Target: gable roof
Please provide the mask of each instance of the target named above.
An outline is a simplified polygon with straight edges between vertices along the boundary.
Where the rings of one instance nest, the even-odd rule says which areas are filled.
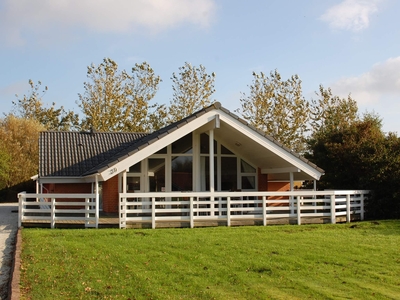
[[[61,177],[65,176],[78,177],[83,176],[89,170],[108,160],[113,157],[123,149],[128,147],[147,135],[144,133],[131,133],[73,132],[66,132],[46,131],[40,133],[39,140],[39,177]]]
[[[217,137],[237,152],[242,152],[243,156],[254,158],[253,164],[266,168],[265,172],[271,172],[279,166],[282,170],[295,169],[306,174],[310,178],[318,179],[325,172],[298,154],[292,151],[269,136],[251,126],[245,121],[221,106],[219,101],[207,107],[202,109],[194,114],[150,134],[140,133],[95,133],[73,132],[42,132],[40,138],[40,161],[39,176],[89,176],[95,174],[100,174],[102,180],[106,180],[127,167],[134,164],[147,157],[183,136],[198,129],[205,128],[213,122],[217,122],[221,129],[215,130]],[[238,145],[244,145],[239,148],[233,148]]]

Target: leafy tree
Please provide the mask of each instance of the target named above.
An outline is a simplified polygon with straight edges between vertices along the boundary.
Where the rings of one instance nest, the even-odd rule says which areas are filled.
[[[48,89],[46,85],[41,92],[41,83],[39,80],[36,84],[31,80],[28,81],[31,88],[30,94],[22,96],[24,97],[13,102],[13,114],[22,118],[35,120],[43,125],[48,130],[69,130],[76,127],[78,124],[78,115],[73,113],[72,111],[67,111],[61,106],[60,108],[56,108],[54,101],[50,107],[44,107],[42,98]]]
[[[305,143],[305,135],[309,118],[309,104],[302,95],[301,81],[296,74],[284,81],[278,71],[271,72],[269,77],[262,72],[258,74],[253,71],[253,82],[249,87],[251,92],[248,96],[243,92],[240,100],[241,104],[241,114],[251,125],[276,139],[284,145],[293,150],[300,152],[304,151]]]
[[[207,73],[205,68],[202,64],[198,67],[194,66],[186,62],[185,65],[179,68],[179,74],[173,73],[172,77],[173,85],[173,97],[168,110],[168,122],[170,123],[178,121],[211,104],[211,96],[215,91],[214,84],[216,76],[214,72],[210,74]]]
[[[381,130],[381,120],[377,115],[367,114],[360,120],[355,121],[346,126],[340,126],[328,131],[323,131],[313,137],[309,142],[311,152],[305,156],[325,170],[325,174],[318,183],[321,189],[366,189],[374,191],[367,205],[369,218],[379,218],[400,217],[400,187],[398,183],[400,179],[400,140],[393,132],[386,136]]]
[[[348,126],[354,122],[359,120],[358,114],[358,109],[356,101],[352,99],[350,95],[346,98],[342,98],[333,95],[330,88],[326,89],[321,85],[319,87],[319,93],[315,93],[319,96],[319,99],[311,101],[310,110],[311,127],[314,134],[323,134],[328,131],[338,130]]]
[[[11,114],[0,120],[0,139],[1,143],[0,156],[1,161],[0,168],[0,181],[2,186],[8,188],[30,179],[31,176],[37,174],[38,170],[38,162],[39,158],[38,143],[39,132],[45,129],[42,124],[32,119],[18,118]]]
[[[161,81],[160,77],[155,75],[154,71],[148,63],[137,64],[132,69],[132,74],[128,74],[125,70],[119,71],[117,63],[109,58],[105,58],[101,64],[97,66],[93,64],[88,67],[87,76],[89,81],[84,83],[85,92],[79,95],[79,102],[78,104],[85,116],[81,124],[82,130],[87,130],[93,128],[99,131],[135,131],[139,132],[148,130],[148,117],[151,108],[156,108],[156,106],[149,106],[149,101],[155,96],[158,86]]]

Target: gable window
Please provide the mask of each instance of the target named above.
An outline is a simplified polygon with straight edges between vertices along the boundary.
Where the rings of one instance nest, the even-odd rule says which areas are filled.
[[[214,139],[214,174],[215,178],[214,185],[217,191],[235,191],[244,189],[245,190],[257,190],[256,177],[256,168],[231,151],[219,142]],[[210,158],[209,151],[209,136],[205,133],[201,133],[200,138],[200,184],[201,191],[210,191],[209,174],[209,162]]]

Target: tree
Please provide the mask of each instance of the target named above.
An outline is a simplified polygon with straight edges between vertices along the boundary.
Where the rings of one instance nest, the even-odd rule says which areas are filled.
[[[400,179],[400,139],[393,133],[386,135],[381,130],[381,120],[378,115],[366,114],[362,119],[354,121],[347,126],[340,126],[317,134],[309,141],[310,153],[306,157],[325,170],[325,174],[318,183],[320,189],[365,189],[372,190],[372,195],[367,204],[368,217],[373,218],[400,218],[400,187],[398,183]]]
[[[85,92],[79,95],[79,102],[78,104],[85,116],[81,124],[81,129],[86,130],[93,128],[99,131],[146,131],[150,125],[148,125],[148,117],[151,108],[156,108],[156,105],[149,107],[149,102],[156,94],[158,86],[161,81],[160,77],[155,75],[154,71],[148,63],[136,64],[132,69],[132,74],[128,74],[125,70],[119,71],[117,63],[109,58],[105,58],[101,64],[97,66],[93,64],[88,67],[87,76],[89,81],[84,83]]]
[[[319,93],[315,93],[319,96],[319,99],[311,101],[310,110],[311,127],[314,134],[323,134],[328,131],[333,131],[342,129],[350,125],[354,122],[359,120],[358,114],[358,109],[356,101],[352,99],[350,95],[346,98],[342,98],[333,95],[330,88],[326,89],[321,85],[319,87]]]
[[[215,90],[214,85],[216,76],[214,72],[210,74],[207,73],[205,68],[202,64],[198,67],[194,66],[186,62],[184,66],[180,67],[178,74],[174,73],[171,78],[173,82],[173,97],[168,110],[168,122],[171,123],[178,121],[211,104],[211,97]]]
[[[41,81],[35,84],[32,80],[29,80],[29,84],[31,88],[30,94],[24,95],[22,99],[17,99],[16,103],[13,100],[13,114],[17,116],[17,117],[34,120],[40,123],[48,130],[69,130],[76,127],[78,124],[78,115],[73,113],[72,111],[66,111],[63,107],[57,108],[55,102],[48,108],[44,106],[42,98],[48,89],[47,85],[41,92]]]
[[[39,150],[38,142],[39,132],[45,129],[42,124],[32,119],[18,118],[11,114],[0,120],[0,142],[1,140],[0,157],[1,161],[0,168],[0,181],[2,186],[8,188],[28,180],[38,172]]]
[[[251,125],[276,139],[288,148],[298,152],[303,152],[305,145],[305,135],[307,131],[307,126],[309,118],[309,104],[302,95],[301,81],[297,75],[294,75],[285,81],[283,81],[279,72],[276,70],[270,73],[270,78],[261,72],[260,74],[253,72],[253,82],[249,87],[251,93],[247,96],[244,92],[240,98],[241,106],[241,114]]]

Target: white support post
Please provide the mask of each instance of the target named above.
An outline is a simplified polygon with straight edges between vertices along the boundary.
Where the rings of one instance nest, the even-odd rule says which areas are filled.
[[[95,228],[98,228],[99,222],[99,186],[98,177],[96,174],[95,179]]]
[[[294,181],[294,179],[293,172],[288,173],[290,174],[290,191],[293,191]],[[294,214],[294,200],[293,196],[290,196],[290,202],[291,210],[291,214]]]
[[[266,208],[267,210],[266,200],[266,196],[262,196],[262,201],[263,217],[263,225],[266,226],[267,224],[267,213]]]
[[[209,155],[210,181],[209,183],[210,187],[210,192],[213,194],[215,192],[214,179],[214,131],[212,128],[209,132]],[[215,208],[214,201],[214,196],[210,196],[210,216],[214,216],[214,209]]]
[[[360,196],[360,219],[361,221],[364,220],[364,196],[363,192]]]
[[[302,197],[298,196],[296,198],[297,202],[296,200],[297,210],[297,224],[300,225],[301,225],[301,198]]]
[[[335,199],[335,195],[331,195],[330,197],[331,213],[331,222],[332,224],[336,224],[336,214]]]
[[[193,197],[190,197],[190,228],[193,228],[194,226],[194,210]]]
[[[152,229],[155,229],[156,227],[156,222],[155,217],[156,219],[156,212],[155,214],[156,208],[156,204],[155,197],[152,197]]]
[[[351,209],[350,194],[347,194],[346,197],[346,222],[349,223],[351,222],[351,217],[350,213]]]
[[[51,228],[54,229],[55,227],[55,198],[52,198],[51,201]]]
[[[229,195],[227,198],[227,226],[230,227],[231,225],[231,198]]]

